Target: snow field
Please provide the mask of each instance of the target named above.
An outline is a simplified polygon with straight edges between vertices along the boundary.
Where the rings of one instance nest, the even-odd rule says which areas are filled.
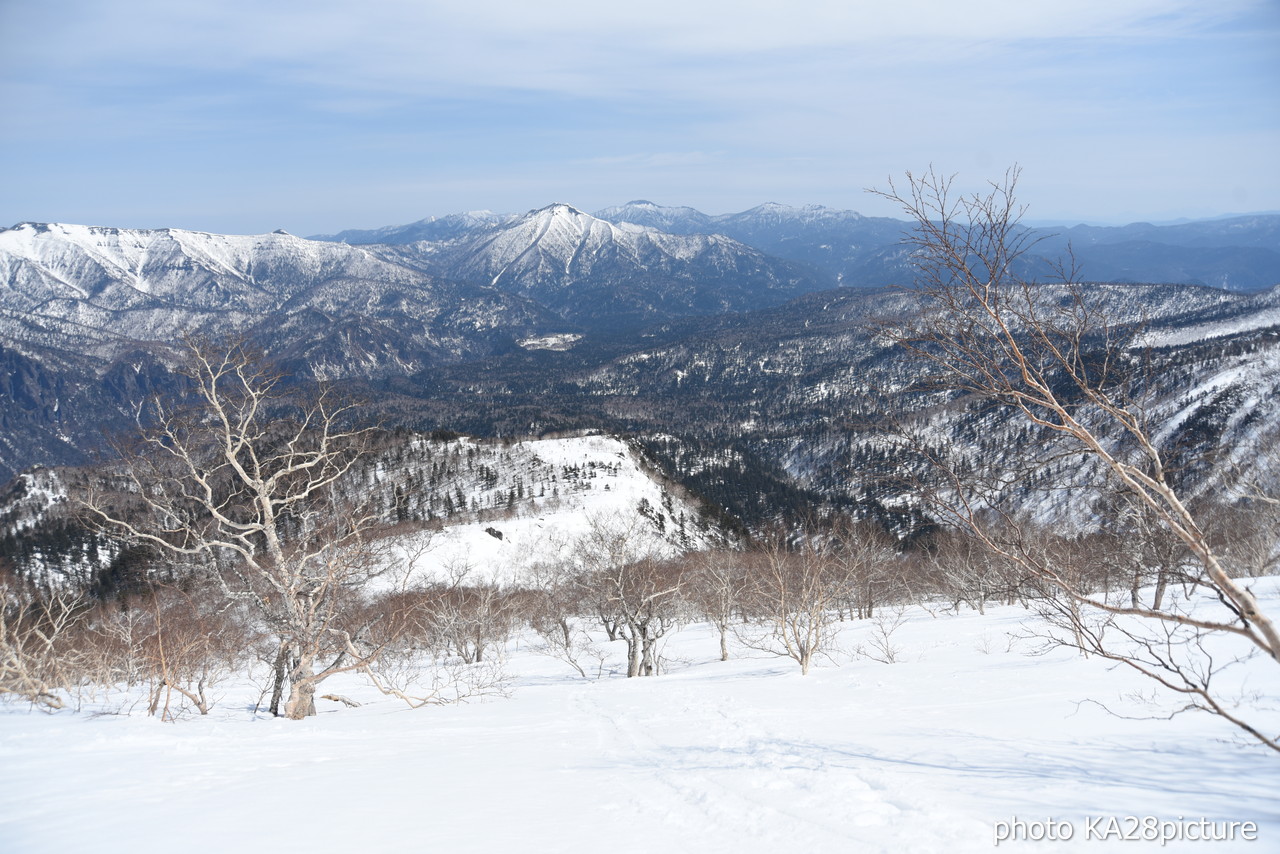
[[[529,572],[536,564],[568,560],[575,545],[595,523],[607,524],[612,520],[636,520],[641,501],[664,517],[665,530],[661,535],[653,525],[645,521],[639,531],[656,551],[674,554],[690,546],[711,546],[710,536],[697,530],[698,510],[678,496],[667,493],[663,484],[644,471],[628,444],[610,435],[590,435],[568,438],[528,440],[513,443],[509,451],[538,460],[537,473],[529,472],[530,497],[519,502],[507,518],[467,522],[451,521],[443,530],[409,539],[400,554],[413,557],[407,582],[450,579],[465,571],[467,583],[527,583]],[[564,466],[594,469],[577,484],[561,483],[564,493],[553,497],[550,484],[537,479]],[[680,542],[677,520],[668,516],[685,514],[687,542]],[[531,497],[537,487],[546,493],[540,498]],[[473,490],[465,495],[470,501],[480,496]]]
[[[605,679],[584,681],[560,661],[537,653],[538,638],[521,634],[507,650],[513,694],[478,703],[414,710],[378,694],[357,676],[330,679],[322,688],[365,703],[356,709],[322,701],[319,716],[298,723],[252,713],[261,688],[247,682],[230,685],[212,714],[168,724],[141,715],[92,714],[120,708],[119,698],[74,712],[38,713],[18,705],[0,705],[0,850],[128,852],[260,850],[330,852],[379,849],[477,851],[960,852],[993,850],[995,823],[1009,820],[1071,822],[1077,837],[1066,843],[1005,842],[1000,850],[1270,851],[1280,839],[1277,758],[1208,715],[1182,715],[1170,721],[1127,720],[1082,701],[1094,699],[1130,716],[1166,710],[1134,701],[1131,676],[1061,650],[1031,657],[1029,643],[1010,638],[1035,628],[1036,619],[1017,606],[956,615],[911,608],[891,637],[898,663],[883,664],[851,651],[869,648],[877,627],[869,621],[847,625],[838,656],[802,677],[794,663],[736,647],[731,662],[718,662],[716,633],[706,625],[687,626],[665,645],[666,673],[654,678],[622,679],[621,643],[612,645]],[[1258,842],[1119,843],[1084,840],[1087,819],[1129,816],[1257,822]],[[1248,678],[1275,688],[1274,665],[1254,660]],[[1280,602],[1280,584],[1263,583],[1269,608]]]

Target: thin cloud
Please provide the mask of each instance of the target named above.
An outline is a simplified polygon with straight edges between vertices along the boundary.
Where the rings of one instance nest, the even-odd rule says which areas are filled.
[[[860,187],[926,163],[990,174],[1015,161],[1049,173],[1043,215],[1145,201],[1192,216],[1235,206],[1230,188],[1248,182],[1261,207],[1280,207],[1280,174],[1263,157],[1230,149],[1244,133],[1270,151],[1280,146],[1280,31],[1275,3],[1088,0],[1063,5],[996,0],[975,4],[917,0],[893,3],[654,0],[644,4],[476,0],[472,2],[171,2],[0,3],[0,96],[7,108],[0,153],[30,166],[7,183],[7,209],[19,218],[111,218],[107,188],[125,183],[139,203],[171,204],[174,183],[223,205],[229,187],[253,209],[274,211],[268,224],[306,233],[346,228],[343,220],[317,222],[313,205],[288,222],[288,199],[264,199],[324,180],[335,189],[334,218],[345,201],[373,209],[359,188],[422,184],[436,188],[430,198],[388,195],[387,221],[481,206],[533,207],[581,188],[604,205],[670,188],[677,205],[681,188],[715,207],[781,197],[836,206],[866,207]],[[40,174],[74,165],[75,178],[49,183]],[[1147,164],[1148,168],[1092,169],[1102,162]],[[108,181],[94,175],[103,168],[126,174]],[[466,198],[468,185],[488,198]]]

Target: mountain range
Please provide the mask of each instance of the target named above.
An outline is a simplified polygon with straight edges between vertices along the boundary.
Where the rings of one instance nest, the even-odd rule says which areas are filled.
[[[1168,225],[1137,223],[1124,226],[1077,225],[1072,227],[1028,229],[1037,246],[1033,253],[1051,261],[1071,249],[1082,278],[1088,281],[1201,284],[1241,291],[1259,290],[1280,282],[1280,214],[1255,214]],[[905,221],[812,205],[797,207],[768,203],[735,214],[709,215],[690,207],[658,205],[650,201],[638,200],[596,211],[595,217],[616,225],[633,224],[676,235],[724,235],[777,258],[805,264],[844,286],[873,287],[909,283],[914,275],[910,260],[900,242],[911,226]],[[383,244],[442,243],[506,228],[521,217],[480,211],[370,230],[350,230],[315,238],[358,245]]]
[[[898,242],[906,223],[817,207],[766,206],[715,218],[694,210],[634,202],[591,215],[560,203],[520,215],[473,213],[318,240],[277,233],[251,236],[24,223],[0,233],[0,481],[36,466],[83,464],[111,435],[131,430],[137,401],[174,390],[183,335],[248,338],[298,380],[343,382],[385,424],[410,431],[455,430],[482,436],[538,435],[587,429],[630,435],[654,468],[697,495],[731,524],[753,525],[820,507],[855,507],[903,533],[921,524],[920,511],[889,475],[903,462],[889,451],[889,430],[903,425],[948,436],[972,455],[1055,454],[1046,438],[965,402],[913,394],[921,368],[875,334],[875,323],[911,310],[910,291],[870,286],[878,281],[909,282],[909,255]],[[1280,413],[1280,288],[1240,291],[1280,280],[1264,266],[1279,255],[1280,216],[1264,215],[1169,226],[1079,227],[1035,234],[1046,257],[1070,244],[1087,272],[1091,257],[1132,264],[1139,284],[1093,281],[1088,298],[1117,322],[1142,322],[1151,378],[1144,388],[1153,425],[1167,447],[1211,449],[1232,464],[1187,472],[1192,493],[1230,492],[1243,478],[1262,483],[1280,473],[1273,463]],[[1181,282],[1170,270],[1213,264],[1204,284]],[[1071,508],[1028,508],[1049,515]]]
[[[474,228],[443,242],[419,241],[381,250],[384,257],[449,279],[476,282],[536,301],[564,319],[598,328],[617,328],[676,317],[738,311],[778,303],[805,292],[834,286],[834,279],[815,270],[768,255],[741,242],[720,235],[674,234],[626,222],[614,223],[584,213],[566,204],[554,204],[521,217]]]

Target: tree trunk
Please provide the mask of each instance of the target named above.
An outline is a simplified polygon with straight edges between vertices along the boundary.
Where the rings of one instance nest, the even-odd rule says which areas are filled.
[[[286,679],[289,651],[288,644],[281,642],[274,665],[274,680],[269,711],[272,716],[276,717],[280,716],[280,705],[282,698],[284,686]]]
[[[1157,611],[1161,609],[1164,596],[1166,591],[1168,579],[1168,574],[1163,566],[1158,572],[1156,589],[1155,590],[1152,608]]]
[[[316,684],[313,655],[304,655],[294,660],[290,680],[290,694],[286,707],[285,716],[292,720],[300,720],[316,714],[314,699]]]
[[[639,676],[642,657],[642,653],[640,640],[634,629],[627,633],[625,639],[627,644],[628,656],[628,670],[627,674],[628,678],[633,678]]]
[[[651,637],[646,634],[642,639],[642,652],[640,673],[644,676],[651,676],[655,674],[656,670],[655,649],[657,638]]]
[[[286,717],[292,720],[300,720],[317,714],[314,701],[315,685],[313,681],[304,679],[293,683],[291,687],[290,696],[286,709]]]

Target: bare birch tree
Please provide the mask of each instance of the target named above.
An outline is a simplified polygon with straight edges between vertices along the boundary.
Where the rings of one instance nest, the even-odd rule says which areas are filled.
[[[365,583],[388,568],[373,536],[378,519],[355,496],[343,494],[342,481],[360,459],[369,430],[348,427],[352,408],[325,391],[305,397],[292,390],[243,344],[221,349],[192,343],[186,373],[191,389],[186,401],[151,401],[150,426],[142,430],[137,446],[124,455],[121,488],[113,495],[92,492],[83,500],[92,518],[112,534],[151,546],[172,559],[212,569],[226,595],[249,602],[278,640],[274,711],[285,683],[290,688],[284,715],[295,720],[314,714],[315,686],[334,673],[361,668],[375,652],[357,650],[360,627],[346,621]]]
[[[1020,536],[1022,520],[984,500],[969,473],[941,454],[932,455],[943,477],[941,511],[980,539],[984,545],[1061,596],[1078,645],[1139,672],[1185,698],[1187,706],[1220,715],[1279,752],[1278,736],[1260,731],[1236,714],[1210,684],[1210,676],[1221,671],[1207,646],[1228,638],[1244,644],[1231,661],[1256,653],[1280,665],[1280,634],[1272,617],[1263,611],[1246,578],[1233,576],[1193,509],[1176,488],[1174,474],[1135,396],[1136,326],[1117,323],[1088,296],[1070,260],[1055,266],[1048,289],[1027,272],[1036,266],[1034,233],[1020,224],[1022,212],[1015,193],[1019,172],[1015,167],[983,193],[956,194],[952,179],[930,171],[877,194],[901,206],[914,222],[905,241],[913,251],[920,311],[914,321],[893,331],[897,341],[932,369],[940,387],[975,397],[1056,439],[1140,507],[1189,552],[1196,565],[1186,581],[1207,606],[1193,609],[1185,597],[1145,605],[1126,588],[1119,599],[1089,583],[1085,574],[1063,572],[1052,554]]]
[[[728,639],[734,619],[740,619],[749,582],[743,553],[724,550],[707,550],[686,555],[691,578],[689,597],[696,611],[716,628],[718,633],[720,661],[729,660]]]
[[[67,591],[55,590],[46,595],[25,585],[10,581],[0,567],[0,699],[16,697],[37,707],[49,710],[61,709],[65,704],[65,692],[73,684],[78,665],[75,653],[69,648],[68,637],[77,630],[84,604]]]
[[[689,615],[683,595],[683,565],[678,561],[664,557],[662,541],[653,534],[645,517],[596,516],[591,519],[587,530],[576,543],[575,560],[580,570],[579,583],[584,586],[587,599],[594,602],[611,639],[622,639],[627,645],[627,677],[657,675],[659,668],[658,647],[663,637],[687,620]]]
[[[770,533],[749,556],[749,575],[745,599],[752,622],[739,628],[739,638],[746,646],[790,658],[800,664],[802,675],[806,675],[816,658],[835,654],[841,619],[840,605],[851,598],[858,563],[835,558],[830,545],[817,542],[813,536],[802,534],[796,542],[790,542],[785,532],[778,530]]]

